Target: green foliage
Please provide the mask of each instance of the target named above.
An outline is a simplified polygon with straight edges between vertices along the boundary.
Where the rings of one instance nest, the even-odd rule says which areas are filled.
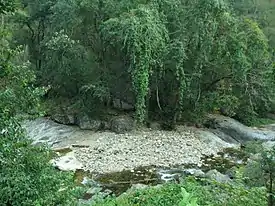
[[[262,146],[262,141],[250,141],[244,144],[245,148],[244,147],[244,152],[248,154],[248,155],[255,154],[262,152],[264,149],[263,144]]]
[[[30,69],[29,64],[24,62],[23,54],[20,49],[12,50],[6,40],[8,32],[5,30],[6,33],[0,33],[4,36],[0,43],[6,42],[1,49],[0,76],[0,170],[0,205],[27,205],[75,205],[73,193],[73,178],[71,174],[59,172],[50,165],[49,161],[52,156],[49,149],[42,146],[34,146],[27,137],[20,125],[21,115],[27,113],[35,114],[39,113],[40,109],[39,101],[41,96],[44,92],[44,88],[37,88],[33,86],[35,79],[34,72]]]
[[[155,117],[167,119],[174,121],[196,117],[200,119],[203,113],[212,112],[218,108],[224,110],[226,115],[235,117],[250,125],[256,115],[261,115],[270,110],[271,102],[274,97],[274,78],[272,60],[271,36],[266,37],[270,32],[262,28],[268,28],[272,23],[265,24],[264,18],[271,19],[272,11],[261,14],[252,11],[261,11],[273,3],[255,1],[256,7],[252,0],[230,1],[233,7],[224,0],[180,1],[176,0],[168,1],[149,0],[127,1],[97,1],[37,0],[33,2],[24,0],[25,7],[22,11],[16,29],[14,39],[22,44],[29,44],[31,63],[35,66],[38,77],[37,83],[44,86],[51,84],[56,95],[71,98],[77,101],[85,99],[83,107],[91,111],[98,106],[103,105],[101,101],[93,101],[99,99],[108,102],[114,98],[134,99],[137,121],[142,122],[146,119]],[[93,87],[100,87],[97,91],[97,97],[88,93],[95,93]]]
[[[85,85],[80,88],[80,104],[81,102],[82,106],[80,106],[80,111],[81,109],[85,112],[91,115],[97,115],[99,116],[102,111],[106,108],[104,104],[106,103],[108,104],[109,103],[111,99],[110,90],[103,81],[99,81],[101,82],[96,82],[92,84]],[[98,104],[101,103],[100,105]]]
[[[265,180],[268,193],[268,206],[273,206],[275,202],[275,190],[274,186],[275,172],[275,146],[274,146],[270,149],[264,150],[262,153],[262,157],[261,168],[264,173],[265,176],[266,174]]]
[[[18,110],[18,108],[29,108],[31,105],[22,106],[31,100],[18,102],[18,98],[23,94],[33,91],[24,88],[20,91],[25,93],[17,94],[19,93],[13,93],[9,88],[4,91],[1,90],[1,104],[0,111],[1,115],[0,124],[2,130],[0,136],[0,173],[1,177],[0,182],[1,187],[0,192],[1,198],[0,205],[52,205],[61,204],[69,205],[73,197],[71,193],[72,189],[72,182],[73,178],[70,174],[66,174],[56,171],[49,163],[51,156],[49,150],[43,147],[35,146],[31,145],[31,142],[27,139],[18,122],[18,120],[10,115],[14,115],[13,110]],[[37,93],[32,95],[37,97]],[[19,103],[20,107],[16,107]],[[15,103],[11,101],[16,100]],[[65,190],[59,190],[64,188]]]
[[[192,197],[192,194],[188,193],[184,188],[181,188],[182,199],[181,200],[179,203],[179,206],[200,206],[197,203],[197,198]]]
[[[149,81],[150,75],[153,71],[152,67],[161,67],[161,58],[162,50],[165,49],[167,38],[167,31],[157,10],[154,9],[147,6],[139,6],[139,8],[131,10],[127,13],[122,15],[118,18],[113,18],[103,23],[102,33],[105,37],[107,41],[114,40],[118,41],[116,46],[125,49],[130,61],[129,70],[131,74],[134,89],[136,98],[136,105],[137,121],[142,122],[146,116],[145,110],[146,108],[146,98],[149,91]]]
[[[18,128],[13,134],[11,130],[5,131],[8,134],[1,135],[1,145],[0,147],[1,151],[0,155],[1,159],[0,168],[0,173],[1,177],[0,182],[1,187],[0,192],[1,198],[0,205],[67,205],[74,205],[71,199],[73,198],[72,187],[73,178],[71,174],[66,174],[56,171],[49,163],[50,157],[49,150],[44,149],[43,147],[31,146],[30,142],[24,139],[24,134],[18,134]],[[11,127],[17,127],[14,125],[8,125]],[[15,137],[19,138],[16,142]]]
[[[254,153],[254,156],[252,156],[251,160],[245,167],[241,169],[242,176],[245,181],[247,185],[254,187],[255,186],[259,187],[260,186],[265,186],[267,191],[268,197],[268,206],[272,206],[273,205],[275,200],[274,197],[274,189],[275,191],[273,184],[274,184],[275,172],[275,146],[269,148],[265,148],[259,143],[253,143],[248,145],[247,152]]]
[[[249,123],[248,121],[248,125],[251,126],[259,127],[264,125],[273,124],[274,122],[274,120],[273,119],[265,118],[255,117],[251,119]]]
[[[184,205],[184,206],[191,205],[205,205],[218,206],[222,205],[235,206],[252,206],[265,205],[266,201],[266,192],[265,188],[258,187],[254,187],[248,188],[241,183],[225,184],[215,182],[208,180],[196,180],[192,177],[184,179],[183,184],[167,184],[162,186],[158,188],[154,188],[142,190],[138,190],[128,194],[125,194],[117,198],[110,198],[91,205],[98,206],[113,206],[117,205],[124,206],[129,206],[133,205],[138,206],[154,206],[163,205],[167,206]]]
[[[275,11],[275,4],[273,1],[265,0],[231,0],[233,6],[235,10],[239,15],[247,17],[256,21],[260,24],[260,26],[269,40],[269,44],[274,48],[275,44],[274,33],[275,32],[274,27],[275,25],[273,19],[274,19]]]
[[[16,5],[16,1],[14,0],[1,0],[0,3],[0,14],[4,14],[8,12],[13,12],[15,9]]]
[[[198,196],[198,205],[210,205],[217,206],[221,205],[236,206],[241,205],[245,206],[254,205],[265,205],[266,201],[266,192],[265,188],[258,187],[254,187],[248,188],[240,182],[236,182],[231,184],[227,184],[215,182],[212,182],[208,180],[202,181],[202,183],[199,183],[191,179],[191,180],[186,182],[185,187],[187,191],[192,191],[194,195]]]
[[[1,196],[0,205],[50,205],[63,204],[67,205],[71,204],[72,177],[70,174],[64,174],[55,170],[49,163],[51,156],[49,150],[43,147],[35,146],[31,145],[31,141],[27,140],[23,130],[20,127],[19,121],[16,116],[24,111],[30,111],[34,112],[37,107],[39,97],[41,93],[40,89],[33,89],[29,86],[34,77],[29,72],[27,66],[17,66],[10,64],[6,67],[4,86],[0,90],[0,112],[1,116],[0,121],[0,126],[1,130],[0,137],[0,186],[0,194]],[[59,190],[64,188],[65,190]]]
[[[48,64],[43,65],[41,70],[40,75],[45,76],[44,81],[51,85],[53,91],[62,96],[72,96],[77,95],[79,90],[81,86],[85,84],[85,76],[91,74],[88,61],[88,54],[86,50],[79,43],[79,41],[72,40],[62,29],[60,32],[56,32],[50,40],[45,42],[45,56],[44,60]]]

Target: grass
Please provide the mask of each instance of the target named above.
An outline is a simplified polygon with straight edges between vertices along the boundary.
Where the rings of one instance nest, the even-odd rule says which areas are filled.
[[[254,127],[259,127],[261,126],[270,124],[275,123],[275,120],[267,118],[254,118],[249,124],[249,126]]]

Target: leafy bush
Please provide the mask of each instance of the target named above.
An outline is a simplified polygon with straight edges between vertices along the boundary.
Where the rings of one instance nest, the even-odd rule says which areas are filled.
[[[15,125],[10,124],[8,130],[5,130],[4,134],[0,135],[0,182],[0,205],[12,205],[16,206],[33,205],[41,206],[45,205],[74,205],[72,200],[73,196],[72,190],[73,184],[73,175],[58,171],[49,164],[49,161],[52,156],[49,151],[43,147],[33,146],[30,141],[26,140],[23,133],[20,133],[20,129]],[[16,136],[19,139],[15,139]]]
[[[275,176],[275,146],[274,146],[270,148],[262,148],[262,150],[256,155],[258,155],[255,161],[249,161],[248,165],[243,168],[243,178],[245,178],[246,182],[247,185],[252,186],[265,186],[268,193],[268,204],[269,206],[273,206],[275,202],[274,194],[275,194],[274,182]]]
[[[226,184],[215,182],[208,180],[195,180],[192,176],[191,178],[187,178],[180,184],[167,184],[162,186],[158,188],[152,188],[144,190],[140,190],[127,194],[121,196],[115,199],[111,198],[104,200],[93,205],[94,206],[113,206],[117,205],[122,206],[157,206],[161,205],[166,206],[187,206],[192,205],[218,206],[222,205],[233,206],[253,206],[266,205],[266,192],[265,188],[260,187],[256,187],[248,188],[244,185],[242,183]]]
[[[184,185],[187,191],[192,191],[194,195],[198,197],[198,205],[205,205],[218,206],[222,205],[233,206],[247,206],[266,205],[266,192],[265,188],[259,187],[253,187],[249,188],[242,183],[236,182],[232,184],[227,184],[209,181],[210,180],[204,180],[200,183],[191,178],[192,179],[186,180]]]
[[[94,99],[119,98],[124,95],[135,104],[136,118],[141,122],[150,117],[149,113],[159,113],[158,118],[178,120],[187,119],[201,119],[202,114],[213,111],[217,108],[223,109],[228,116],[235,116],[244,122],[253,123],[253,117],[270,110],[270,100],[274,99],[274,78],[272,63],[272,57],[266,36],[251,16],[236,15],[227,0],[204,0],[198,1],[188,0],[180,1],[176,0],[122,1],[109,0],[104,2],[98,1],[81,0],[69,1],[64,0],[46,1],[24,2],[24,7],[19,15],[21,20],[16,20],[14,41],[30,45],[29,49],[31,61],[36,67],[39,78],[37,82],[41,85],[51,84],[55,95],[85,101],[82,106],[94,111],[103,103]],[[99,86],[96,89],[90,86]]]
[[[26,206],[33,205],[37,206],[64,205],[75,205],[73,191],[73,178],[71,174],[59,172],[50,165],[49,161],[52,156],[49,150],[45,147],[32,145],[30,140],[28,140],[20,125],[20,115],[28,112],[35,113],[39,112],[39,99],[44,90],[40,88],[34,88],[32,85],[35,80],[35,76],[26,63],[19,61],[21,54],[20,50],[12,50],[6,45],[1,52],[1,57],[6,59],[0,62],[1,73],[0,78],[0,156],[0,205]]]
[[[181,188],[182,199],[181,200],[179,203],[179,206],[200,206],[197,203],[197,198],[192,196],[193,195],[189,193],[183,188]]]

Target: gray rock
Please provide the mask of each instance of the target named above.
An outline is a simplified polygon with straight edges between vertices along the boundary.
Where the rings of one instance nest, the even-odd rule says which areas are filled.
[[[76,119],[74,115],[72,114],[55,114],[51,116],[51,119],[56,122],[61,124],[68,125],[72,125],[76,124]]]
[[[205,173],[201,170],[199,169],[185,169],[184,171],[187,175],[191,175],[197,177],[205,177]]]
[[[235,120],[231,118],[220,115],[209,115],[208,126],[211,128],[221,132],[232,137],[236,142],[242,143],[253,140],[274,140],[275,138],[275,133],[274,131],[266,130],[253,129],[253,128],[246,126]]]
[[[225,174],[226,175],[231,179],[237,178],[236,177],[237,172],[235,172],[239,169],[238,168],[234,166],[234,167],[231,168],[226,171]]]
[[[161,180],[165,181],[166,182],[178,180],[179,178],[185,175],[185,174],[184,170],[178,169],[169,169],[167,170],[160,170],[158,173],[159,176]]]
[[[265,150],[272,150],[275,146],[275,141],[266,141],[268,142],[264,142],[262,145]]]
[[[120,116],[113,118],[111,121],[111,131],[116,132],[114,133],[122,134],[133,130],[134,128],[134,121],[131,117],[125,116]]]
[[[223,131],[215,130],[210,130],[211,132],[222,140],[228,143],[234,144],[238,144],[239,143],[238,140],[235,139],[229,135],[222,132]]]
[[[53,160],[51,160],[51,162],[53,165],[53,166],[58,168],[59,169],[63,171],[75,171],[81,169],[82,169],[83,166],[82,163],[77,160],[75,156],[74,151],[68,153],[64,156],[62,156]]]
[[[230,177],[219,172],[215,169],[213,170],[208,171],[205,175],[205,177],[210,179],[215,180],[218,182],[223,183],[227,183],[231,181],[231,179],[229,178]]]
[[[107,196],[112,194],[114,192],[108,189],[106,189],[105,191],[104,189],[104,194]]]
[[[101,128],[105,130],[110,130],[111,128],[110,122],[104,121],[102,121],[101,124]]]
[[[78,118],[78,125],[81,129],[86,130],[91,130],[96,131],[100,130],[102,126],[102,122],[100,120],[96,120],[92,119],[87,115],[83,115]]]
[[[92,195],[99,194],[102,190],[102,188],[100,187],[92,187],[94,188],[89,188],[87,192],[85,192]]]
[[[157,122],[153,122],[149,124],[151,125],[149,127],[153,130],[161,130],[161,125]]]
[[[226,139],[227,141],[219,136],[211,131],[203,130],[200,129],[195,131],[199,139],[204,142],[212,145],[218,147],[232,147],[234,146],[233,143],[238,143],[235,141],[231,141],[231,139]]]
[[[133,184],[130,189],[131,190],[138,190],[145,189],[149,187],[148,185],[137,183],[139,184]]]
[[[74,128],[71,127],[66,125],[59,124],[53,121],[46,118],[37,118],[39,119],[31,120],[27,120],[22,123],[22,127],[27,130],[26,131],[28,136],[32,141],[33,139],[33,144],[38,145],[42,144],[46,144],[52,147],[55,147],[56,143],[65,140],[74,133]]]
[[[126,111],[128,110],[132,110],[134,109],[134,105],[131,104],[119,99],[114,99],[113,101],[113,105],[115,109],[126,110]]]
[[[94,180],[87,177],[84,177],[82,182],[80,183],[84,185],[93,188],[91,187],[98,188],[100,187],[100,184]]]

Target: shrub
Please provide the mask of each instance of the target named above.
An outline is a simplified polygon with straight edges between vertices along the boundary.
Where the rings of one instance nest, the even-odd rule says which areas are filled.
[[[144,190],[140,190],[127,194],[121,196],[117,198],[110,198],[91,205],[96,206],[113,206],[117,205],[122,206],[157,206],[162,205],[169,206],[182,205],[186,206],[199,204],[200,206],[205,205],[218,206],[222,205],[233,206],[257,206],[266,204],[266,192],[265,188],[261,187],[255,187],[249,188],[239,182],[232,184],[227,184],[215,182],[208,180],[195,180],[192,176],[191,178],[187,178],[180,184],[167,184],[157,188],[152,188]],[[186,194],[192,198],[186,201],[185,197],[187,197]]]
[[[28,65],[21,62],[17,64],[20,54],[20,50],[12,50],[7,47],[2,50],[2,57],[9,57],[4,61],[0,61],[0,69],[1,67],[0,79],[0,145],[0,205],[25,206],[33,205],[35,206],[68,205],[75,205],[73,191],[73,178],[71,174],[59,172],[49,164],[51,156],[50,150],[42,146],[35,146],[31,144],[20,125],[19,115],[30,112],[34,113],[39,111],[39,98],[44,90],[37,88],[33,88],[32,84],[35,79],[33,72],[29,69]]]

